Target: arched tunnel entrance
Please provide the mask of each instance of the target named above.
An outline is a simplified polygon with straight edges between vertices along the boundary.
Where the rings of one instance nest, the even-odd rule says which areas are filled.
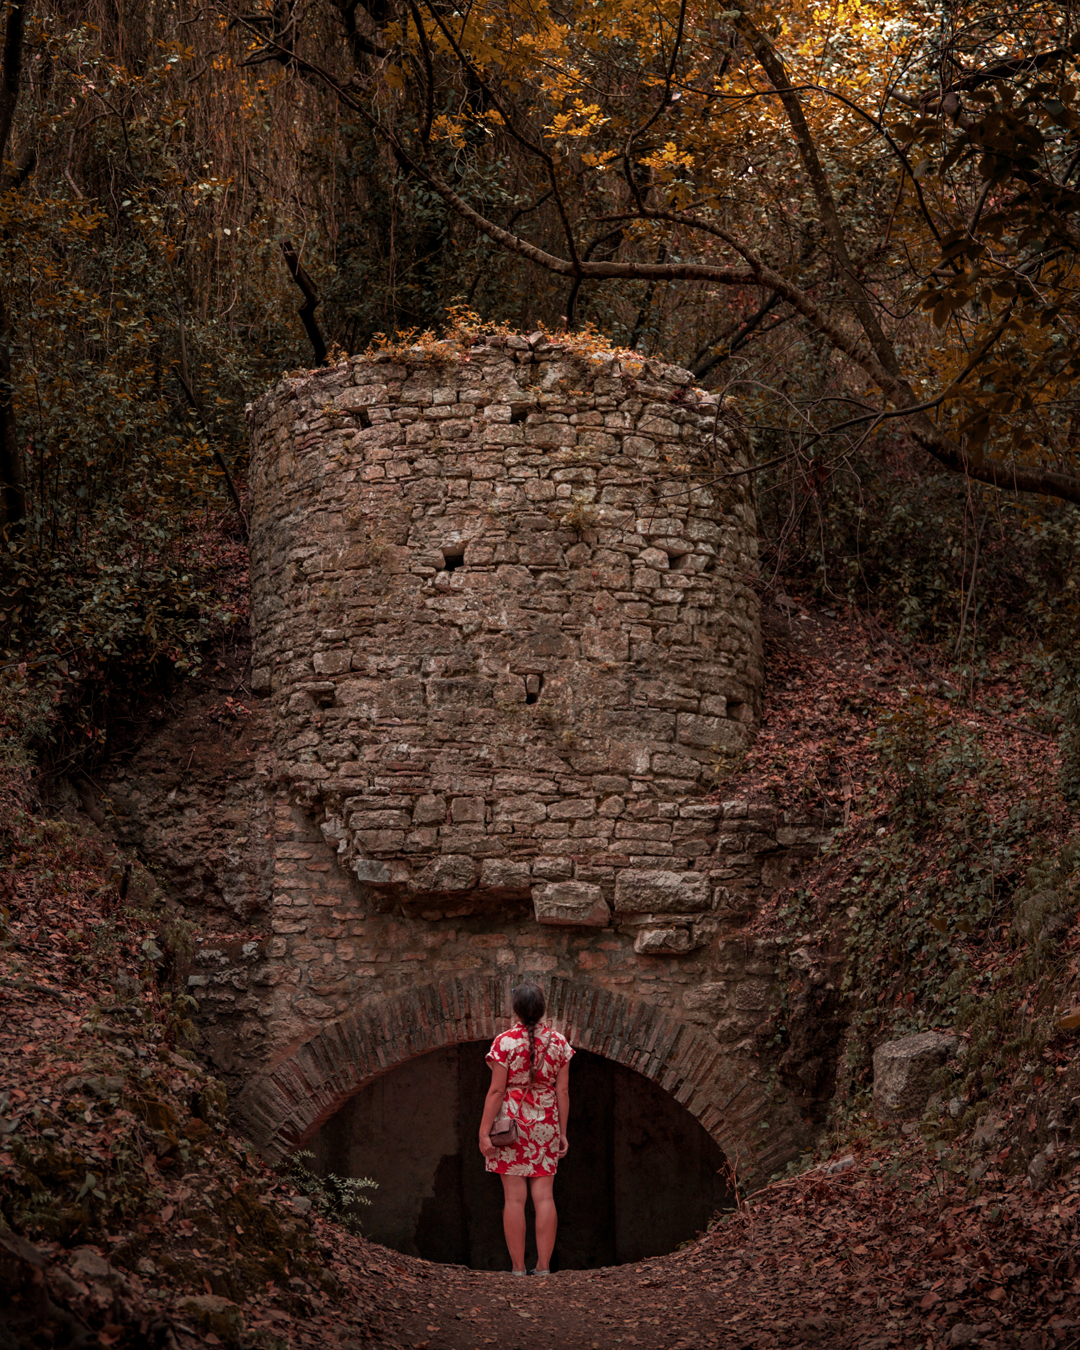
[[[623,1225],[628,1235],[685,1211],[668,1249],[700,1229],[724,1198],[714,1190],[722,1157],[729,1159],[743,1189],[758,1186],[799,1152],[806,1133],[791,1104],[753,1061],[730,1056],[698,1027],[676,1020],[653,1003],[575,980],[552,977],[545,980],[549,1019],[578,1051],[571,1066],[571,1149],[555,1191],[562,1211],[562,1264],[633,1260],[630,1236],[614,1254],[570,1257],[574,1195],[609,1207],[620,1194],[639,1196],[639,1216]],[[267,1160],[275,1163],[297,1149],[317,1147],[321,1165],[340,1173],[389,1174],[377,1157],[356,1155],[356,1141],[380,1131],[386,1157],[433,1139],[426,1172],[410,1163],[423,1180],[410,1240],[432,1252],[437,1229],[460,1233],[467,1187],[478,1181],[494,1188],[490,1212],[498,1221],[500,1184],[481,1170],[466,1172],[486,1084],[484,1053],[494,1035],[508,1026],[512,979],[471,973],[369,999],[349,1015],[282,1049],[264,1071],[253,1078],[235,1103],[238,1120]],[[378,1208],[388,1216],[391,1183],[383,1179]],[[443,1251],[465,1249],[465,1239],[444,1237]],[[442,1194],[463,1198],[441,1211],[434,1198]],[[590,1172],[613,1179],[593,1191]],[[577,1230],[592,1230],[586,1214]],[[573,1181],[578,1167],[584,1170],[580,1186]],[[686,1183],[672,1181],[675,1166]],[[648,1146],[668,1135],[669,1145]]]
[[[379,1184],[361,1218],[366,1236],[402,1252],[435,1261],[493,1270],[506,1269],[507,1259],[501,1224],[501,1184],[485,1171],[476,1143],[477,1126],[490,1075],[485,1062],[488,1040],[455,1044],[406,1062],[360,1089],[307,1142],[316,1172],[371,1177]],[[610,1059],[579,1049],[571,1065],[570,1152],[559,1168],[555,1189],[561,1224],[552,1268],[590,1268],[625,1263],[667,1253],[705,1228],[713,1214],[731,1204],[723,1151],[693,1116],[657,1084]]]

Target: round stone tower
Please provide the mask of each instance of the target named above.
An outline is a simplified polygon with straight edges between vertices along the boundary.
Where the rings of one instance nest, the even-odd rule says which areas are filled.
[[[529,902],[541,923],[604,927],[612,916],[650,915],[659,950],[687,950],[694,943],[690,916],[716,912],[715,809],[703,801],[719,761],[746,747],[759,706],[761,659],[754,579],[756,548],[744,435],[683,369],[535,335],[477,337],[472,345],[435,344],[379,353],[287,379],[252,406],[252,586],[255,690],[272,695],[278,780],[317,820],[371,907],[468,913]]]

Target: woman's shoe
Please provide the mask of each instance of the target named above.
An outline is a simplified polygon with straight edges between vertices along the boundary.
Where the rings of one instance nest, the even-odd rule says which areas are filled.
[[[544,1277],[551,1275],[550,1269],[539,1270],[541,1269],[535,1269],[528,1273],[535,1276]]]
[[[532,1273],[527,1270],[512,1270],[511,1274],[516,1277],[524,1277]]]

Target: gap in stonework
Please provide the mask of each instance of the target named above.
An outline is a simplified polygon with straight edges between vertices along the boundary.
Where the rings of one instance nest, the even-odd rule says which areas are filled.
[[[317,1172],[372,1177],[379,1185],[360,1217],[366,1236],[411,1256],[478,1269],[501,1270],[508,1266],[501,1225],[501,1182],[485,1171],[475,1138],[489,1075],[484,1059],[489,1042],[472,1042],[439,1050],[403,1064],[365,1087],[324,1124],[309,1144]],[[705,1229],[716,1212],[733,1207],[722,1150],[692,1115],[654,1082],[612,1061],[579,1049],[571,1065],[570,1152],[560,1165],[554,1190],[561,1220],[552,1269],[598,1268],[667,1254]]]

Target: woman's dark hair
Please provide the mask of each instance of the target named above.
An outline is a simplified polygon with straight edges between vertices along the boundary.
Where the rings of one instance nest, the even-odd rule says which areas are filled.
[[[516,987],[512,993],[512,1010],[525,1026],[528,1036],[529,1062],[529,1082],[533,1082],[535,1063],[535,1026],[543,1017],[545,1010],[545,996],[539,986],[531,982],[526,982]]]

